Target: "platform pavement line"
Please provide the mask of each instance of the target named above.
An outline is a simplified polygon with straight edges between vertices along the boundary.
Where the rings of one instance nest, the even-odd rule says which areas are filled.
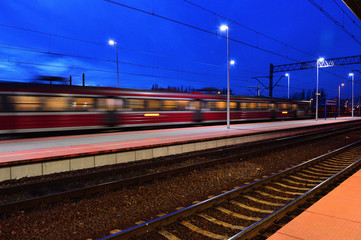
[[[229,210],[222,207],[216,207],[216,209],[233,217],[235,217],[241,219],[253,221],[258,221],[262,219],[258,217],[251,217],[240,214]]]
[[[288,182],[292,184],[300,184],[308,186],[312,186],[311,187],[316,185],[316,183],[302,183],[298,182],[288,179],[284,178],[286,179],[283,179],[283,180]]]
[[[157,232],[159,233],[159,234],[170,240],[182,240],[178,238],[172,234],[165,230],[161,230]]]
[[[268,213],[268,214],[273,212],[275,211],[270,210],[266,210],[258,208],[252,207],[236,201],[234,200],[232,200],[229,202],[237,206],[244,208],[248,210],[255,211],[255,212]]]
[[[206,236],[210,238],[222,240],[226,240],[230,238],[229,237],[224,235],[220,235],[201,229],[194,225],[189,222],[185,221],[182,221],[181,224],[190,229],[202,235]]]
[[[293,192],[281,190],[270,186],[266,186],[266,188],[271,190],[279,192],[288,194],[293,195],[301,195],[304,193],[297,192]]]
[[[247,227],[234,225],[226,222],[224,222],[219,220],[206,214],[201,213],[197,215],[199,216],[206,219],[207,220],[213,223],[220,225],[224,227],[238,230],[242,230],[246,228]]]
[[[278,183],[274,183],[276,184],[283,187],[288,188],[299,190],[302,190],[307,191],[311,188],[303,188],[291,186],[280,183],[276,182]]]
[[[242,196],[256,202],[265,204],[273,206],[284,206],[284,204],[279,203],[275,203],[263,200],[261,200],[251,196],[245,195],[246,196]]]
[[[314,180],[302,178],[292,175],[288,177],[290,177],[301,181],[311,182],[318,183],[322,182],[322,180]]]
[[[277,196],[275,195],[260,191],[257,190],[256,192],[264,196],[273,198],[282,200],[289,201],[293,200],[295,198],[290,198]]]

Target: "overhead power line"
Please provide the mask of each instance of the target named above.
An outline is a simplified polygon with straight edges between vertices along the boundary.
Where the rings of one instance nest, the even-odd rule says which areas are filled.
[[[313,55],[295,47],[285,43],[267,35],[253,29],[242,24],[224,16],[208,9],[192,2],[187,0],[182,0],[194,6],[203,10],[216,16],[220,17],[229,21],[239,26],[255,33],[271,40],[281,44],[287,47],[295,50],[300,52],[304,54],[313,57],[317,57]]]
[[[0,62],[6,62],[19,64],[28,65],[42,66],[49,67],[61,68],[70,69],[80,70],[87,71],[91,71],[107,73],[116,73],[116,71],[100,69],[89,68],[81,67],[66,66],[62,65],[48,64],[34,63],[30,62],[18,61],[6,60],[0,59]],[[166,76],[156,75],[152,74],[138,73],[123,71],[118,72],[126,75],[130,75],[142,77],[149,77],[161,79],[165,79],[182,80],[193,82],[208,83],[210,82],[208,81],[203,81],[194,79],[184,78]],[[237,79],[232,78],[234,80],[246,82],[250,82],[252,81]]]
[[[343,13],[344,14],[353,22],[351,23],[354,23],[358,29],[359,28],[361,31],[361,26],[360,28],[359,24],[357,24],[351,16],[338,4],[336,0],[333,0],[333,1]]]
[[[307,0],[324,14],[332,21],[343,31],[349,36],[356,42],[361,46],[361,42],[350,32],[338,21],[334,18],[325,10],[313,0]]]
[[[117,60],[112,60],[93,57],[78,55],[60,53],[31,48],[28,48],[20,46],[13,45],[11,46],[1,46],[0,44],[0,48],[12,49],[15,50],[32,52],[45,54],[57,56],[63,56],[77,58],[91,60],[104,62],[108,62],[115,63],[116,61]],[[118,61],[119,64],[130,65],[140,67],[155,69],[169,71],[198,75],[211,76],[223,76],[219,74],[212,74],[200,72],[191,71],[187,71],[179,69],[150,65],[135,63],[123,61]],[[248,70],[244,70],[242,71],[246,71]],[[220,67],[222,66],[217,66]]]
[[[216,36],[219,36],[223,38],[227,38],[226,37],[215,32],[210,31],[196,26],[173,19],[151,12],[134,7],[124,4],[111,0],[103,0],[105,1],[122,7],[137,11],[146,14],[162,19],[168,21],[187,27],[203,32]],[[248,43],[232,38],[229,38],[231,41],[242,44],[246,46],[260,50],[274,55],[298,62],[298,60],[289,57],[279,53]]]

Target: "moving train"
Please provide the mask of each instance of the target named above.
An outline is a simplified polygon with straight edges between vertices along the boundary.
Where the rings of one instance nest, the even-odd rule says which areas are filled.
[[[135,127],[147,127],[167,125],[176,125],[214,123],[226,123],[226,96],[214,94],[169,92],[122,89],[106,87],[92,87],[22,83],[0,83],[0,134],[35,132],[104,129]],[[310,117],[309,101],[304,101],[253,97],[231,96],[230,107],[230,123],[253,120],[290,119],[306,118]]]

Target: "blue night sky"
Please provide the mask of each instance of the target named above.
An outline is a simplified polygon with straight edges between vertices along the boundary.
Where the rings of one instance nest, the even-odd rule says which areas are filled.
[[[31,81],[39,75],[67,77],[72,76],[74,85],[81,85],[83,72],[85,73],[87,85],[117,87],[116,60],[115,48],[108,44],[108,39],[114,39],[118,43],[120,87],[127,88],[150,89],[154,83],[162,87],[173,86],[178,87],[182,86],[196,88],[214,87],[219,89],[226,88],[227,69],[225,32],[220,32],[219,27],[223,24],[230,24],[229,37],[237,41],[230,41],[230,58],[236,60],[236,65],[230,68],[231,87],[236,94],[253,96],[257,85],[264,89],[253,77],[269,75],[269,63],[276,65],[315,60],[320,57],[328,58],[352,56],[361,54],[361,46],[307,0],[235,0],[221,1],[197,0],[112,0],[124,6],[101,0],[0,0],[0,81]],[[337,97],[339,83],[345,83],[342,92],[343,97],[351,96],[351,83],[348,74],[351,70],[357,69],[361,70],[359,65],[323,69],[320,73],[320,88],[325,88],[328,98]],[[341,0],[314,0],[361,42],[361,23],[344,4]],[[316,69],[290,72],[291,83],[290,94],[316,88]],[[287,78],[282,78],[274,91],[274,97],[287,97]],[[355,97],[360,95],[360,84],[355,84]],[[283,74],[278,72],[274,78],[276,82]],[[355,73],[356,80],[361,78],[361,73]],[[268,87],[268,78],[261,81]],[[183,25],[175,22],[181,22],[199,29]],[[138,11],[130,8],[135,8],[155,15]],[[264,90],[263,95],[268,96],[268,90]],[[351,16],[355,23],[350,20],[347,15]],[[191,4],[196,4],[204,9]]]

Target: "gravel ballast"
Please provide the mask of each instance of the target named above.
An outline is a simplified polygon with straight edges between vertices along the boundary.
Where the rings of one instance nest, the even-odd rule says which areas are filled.
[[[122,230],[133,226],[142,221],[148,221],[155,218],[159,215],[173,212],[179,207],[191,206],[194,201],[201,201],[206,199],[210,196],[221,194],[224,190],[230,190],[244,184],[287,168],[361,139],[361,130],[350,133],[289,148],[272,152],[268,152],[258,156],[201,170],[194,171],[181,175],[142,185],[133,186],[122,190],[101,194],[85,199],[61,203],[51,206],[44,206],[32,210],[15,212],[9,215],[0,216],[0,239],[95,239],[109,235],[112,230],[117,229]]]

